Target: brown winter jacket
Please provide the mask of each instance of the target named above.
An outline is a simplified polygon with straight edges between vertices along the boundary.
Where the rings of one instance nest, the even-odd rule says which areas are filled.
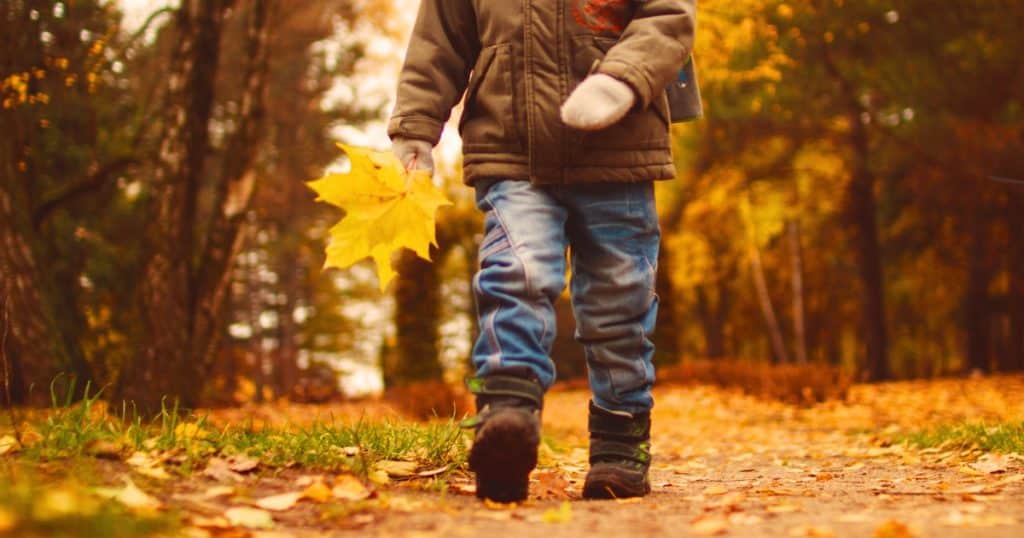
[[[436,144],[451,110],[465,91],[465,106],[459,125],[463,143],[465,182],[486,178],[527,179],[542,184],[644,181],[674,177],[669,140],[669,114],[665,86],[674,79],[693,47],[696,0],[422,0],[398,87],[397,102],[388,127],[389,136],[424,140]],[[560,120],[559,108],[575,87],[590,73],[604,73],[627,83],[636,92],[638,104],[623,120],[603,130],[587,132],[568,127]]]

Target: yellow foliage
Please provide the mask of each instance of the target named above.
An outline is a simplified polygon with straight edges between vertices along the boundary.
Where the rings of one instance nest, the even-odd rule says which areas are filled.
[[[452,204],[434,184],[426,171],[407,171],[393,154],[339,145],[349,155],[351,170],[347,173],[329,174],[308,184],[318,195],[317,199],[345,209],[346,216],[330,230],[331,240],[326,250],[325,267],[345,268],[367,257],[374,258],[382,292],[396,274],[391,264],[392,253],[404,247],[410,249],[423,259],[430,260],[429,247],[436,244],[435,217],[438,208]]]

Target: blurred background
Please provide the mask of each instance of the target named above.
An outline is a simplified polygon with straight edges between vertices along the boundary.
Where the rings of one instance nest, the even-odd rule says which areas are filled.
[[[435,264],[400,255],[400,279],[383,295],[368,264],[345,271],[321,271],[328,228],[343,215],[318,202],[304,183],[344,164],[334,141],[386,149],[385,126],[417,0],[120,0],[3,0],[0,9],[0,348],[5,402],[45,406],[54,392],[102,387],[105,397],[154,411],[166,396],[189,408],[282,400],[316,402],[386,393],[436,411],[457,397],[475,330],[470,286],[480,228],[470,189],[461,185],[458,134],[449,127],[438,151],[438,180],[457,204],[440,212]],[[841,393],[848,383],[1024,370],[1024,3],[1013,0],[785,0],[700,0],[696,58],[706,117],[673,129],[678,180],[657,185],[664,237],[659,276],[658,365],[664,380],[713,382],[807,401]],[[553,353],[562,380],[576,384],[586,374],[582,354],[572,341],[571,309],[567,297],[559,302],[560,336]]]

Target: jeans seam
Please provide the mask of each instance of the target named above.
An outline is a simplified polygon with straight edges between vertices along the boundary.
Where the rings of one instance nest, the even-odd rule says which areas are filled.
[[[494,351],[491,355],[488,356],[487,363],[493,367],[501,367],[501,346],[497,337],[497,333],[494,322],[500,306],[494,309],[488,318],[487,324],[488,332],[488,337],[492,344]],[[497,360],[494,360],[496,356]]]
[[[491,208],[509,244],[510,249],[522,268],[525,288],[528,297],[534,297],[534,291],[532,288],[528,265],[520,254],[519,249],[520,246],[515,239],[509,232],[509,228],[495,203],[489,201]]]

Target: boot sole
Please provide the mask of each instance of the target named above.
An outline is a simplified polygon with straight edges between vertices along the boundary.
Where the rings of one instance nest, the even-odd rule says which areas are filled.
[[[584,499],[617,499],[637,497],[642,497],[650,493],[650,485],[648,480],[636,473],[636,476],[627,476],[634,472],[602,466],[591,468],[587,475],[582,493]]]
[[[497,412],[487,420],[477,433],[469,457],[469,467],[476,475],[477,488],[476,493],[478,498],[507,503],[525,500],[528,495],[529,474],[537,464],[537,448],[539,440],[535,418],[520,410],[509,409]]]

